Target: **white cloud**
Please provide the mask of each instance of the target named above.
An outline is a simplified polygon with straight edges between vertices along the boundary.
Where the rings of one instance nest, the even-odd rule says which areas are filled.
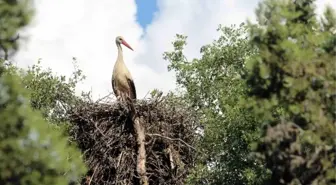
[[[37,8],[36,16],[32,26],[28,31],[30,38],[28,43],[22,47],[16,59],[19,65],[23,66],[30,65],[36,62],[38,58],[42,58],[42,65],[50,68],[59,74],[70,75],[73,70],[72,57],[76,57],[78,61],[79,66],[87,77],[86,83],[79,86],[80,90],[93,90],[94,97],[97,98],[99,93],[102,97],[111,92],[111,77],[113,66],[117,56],[117,52],[115,44],[115,37],[122,34],[132,47],[137,48],[142,31],[141,27],[136,22],[136,5],[134,1],[100,0],[99,4],[92,0],[56,0],[39,0],[36,2]],[[125,59],[128,65],[134,65],[132,62],[136,53],[125,49]]]
[[[93,90],[95,99],[99,95],[104,96],[111,92],[111,75],[117,52],[114,39],[118,35],[122,35],[135,50],[133,52],[124,48],[125,61],[131,72],[135,81],[138,94],[138,98],[142,98],[150,90],[157,88],[166,92],[176,87],[173,73],[167,73],[167,62],[162,59],[163,52],[173,49],[171,43],[177,33],[188,35],[188,45],[186,49],[186,55],[190,58],[199,56],[199,50],[201,46],[210,42],[219,36],[216,30],[218,24],[230,25],[234,23],[238,24],[245,21],[249,16],[253,19],[258,0],[172,0],[158,0],[158,6],[159,10],[155,15],[153,22],[148,26],[144,33],[136,21],[136,5],[134,1],[102,0],[98,3],[92,0],[60,0],[56,1],[50,0],[40,0],[36,2],[38,12],[34,23],[29,31],[31,35],[28,44],[22,48],[17,58],[18,64],[22,66],[34,64],[38,58],[42,58],[44,66],[51,67],[56,73],[69,75],[74,70],[71,62],[73,56],[77,58],[80,67],[88,78],[85,84],[80,86],[80,90]],[[331,0],[318,0],[318,10],[321,11],[321,4],[329,3],[336,7],[335,3]]]

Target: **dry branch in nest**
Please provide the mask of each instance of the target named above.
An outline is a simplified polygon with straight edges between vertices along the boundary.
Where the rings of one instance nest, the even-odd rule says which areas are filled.
[[[137,145],[136,136],[133,128],[132,119],[126,105],[112,101],[106,102],[83,102],[70,111],[69,118],[72,124],[71,133],[72,139],[76,141],[83,152],[86,162],[90,169],[87,175],[88,181],[83,180],[82,184],[100,185],[109,184],[139,184],[139,176],[137,173]],[[156,98],[149,100],[139,100],[134,104],[137,114],[142,121],[145,127],[146,170],[148,179],[150,185],[163,184],[183,184],[190,168],[194,165],[194,161],[196,153],[194,146],[198,136],[195,132],[198,126],[198,121],[192,111],[181,102],[173,98]]]

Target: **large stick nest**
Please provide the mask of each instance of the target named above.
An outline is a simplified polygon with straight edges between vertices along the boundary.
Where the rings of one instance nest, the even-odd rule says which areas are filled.
[[[83,179],[82,184],[100,185],[109,184],[139,184],[139,179],[136,171],[137,149],[136,136],[133,128],[129,110],[124,104],[109,100],[105,102],[85,102],[80,104],[70,111],[70,119],[72,126],[70,133],[72,137],[78,144],[84,155],[85,160],[90,169],[87,175],[87,179]],[[150,100],[138,100],[134,105],[138,115],[144,123],[146,136],[146,165],[149,184],[183,184],[189,169],[193,166],[196,152],[194,146],[197,139],[196,131],[198,124],[196,117],[182,102],[172,98],[155,98]]]

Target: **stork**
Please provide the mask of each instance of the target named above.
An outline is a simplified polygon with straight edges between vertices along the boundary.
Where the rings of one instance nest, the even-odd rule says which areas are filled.
[[[122,44],[127,47],[133,51],[132,46],[131,48],[127,42],[126,42],[122,36],[117,36],[116,39],[116,43],[118,51],[118,54],[117,59],[114,66],[112,77],[112,88],[114,93],[119,101],[122,100],[124,101],[128,99],[132,100],[136,99],[136,91],[135,87],[134,82],[130,73],[124,62],[123,58],[123,54],[121,44]]]

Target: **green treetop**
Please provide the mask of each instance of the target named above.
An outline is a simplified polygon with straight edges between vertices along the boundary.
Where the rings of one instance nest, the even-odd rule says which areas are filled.
[[[258,156],[266,162],[268,169],[273,172],[268,184],[328,184],[335,183],[335,103],[336,76],[335,63],[335,12],[328,7],[321,22],[315,14],[314,0],[298,0],[294,1],[276,0],[264,0],[257,9],[258,25],[249,24],[252,44],[259,49],[259,53],[248,61],[249,74],[247,80],[250,98],[242,103],[251,107],[262,122],[264,127],[263,137],[256,149]]]

